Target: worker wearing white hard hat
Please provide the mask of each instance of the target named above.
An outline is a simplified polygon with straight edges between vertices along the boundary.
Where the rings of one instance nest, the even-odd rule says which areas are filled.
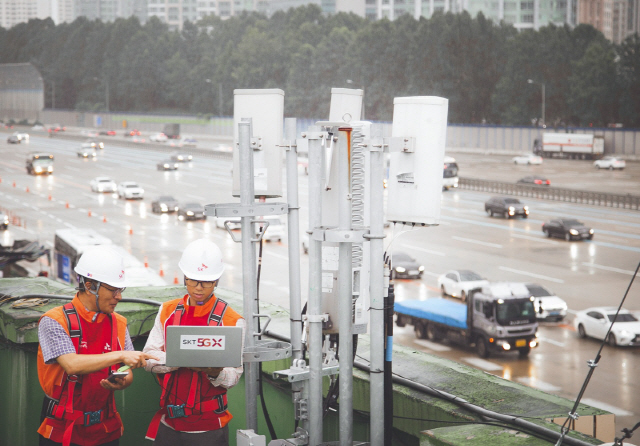
[[[160,309],[143,351],[159,357],[159,361],[148,361],[146,370],[155,373],[164,374],[162,385],[161,408],[152,419],[146,437],[153,440],[156,446],[181,444],[194,446],[199,445],[228,446],[228,423],[233,416],[227,409],[226,391],[237,384],[243,372],[243,367],[165,367],[165,327],[172,325],[188,325],[193,326],[216,325],[244,327],[244,319],[223,300],[215,296],[216,288],[224,270],[221,251],[215,243],[203,238],[192,242],[186,247],[178,264],[183,273],[186,293],[183,297],[164,303]],[[182,406],[179,411],[174,408]]]
[[[153,355],[135,351],[128,331],[126,319],[114,311],[120,301],[126,282],[123,258],[109,247],[97,246],[84,251],[75,269],[79,283],[79,290],[71,302],[46,312],[39,322],[38,372],[40,383],[45,393],[41,423],[39,446],[70,445],[92,446],[117,444],[122,433],[122,422],[116,409],[114,391],[124,389],[132,384],[133,376],[130,369],[144,366]],[[128,366],[127,370],[114,375],[122,366]]]

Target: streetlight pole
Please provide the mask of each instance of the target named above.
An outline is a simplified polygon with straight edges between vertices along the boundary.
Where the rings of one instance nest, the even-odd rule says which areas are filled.
[[[536,82],[531,79],[526,80],[530,84],[537,84],[541,85],[542,96],[541,107],[542,108],[541,113],[541,117],[542,125],[544,126],[546,121],[545,120],[546,99],[545,84],[540,82]]]

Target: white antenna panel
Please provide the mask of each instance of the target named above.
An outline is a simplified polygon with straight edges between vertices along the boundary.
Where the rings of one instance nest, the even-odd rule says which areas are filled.
[[[329,121],[334,122],[350,122],[359,121],[361,118],[363,95],[363,90],[357,89],[331,88],[331,97]]]
[[[391,151],[388,190],[387,219],[392,222],[402,222],[426,225],[438,225],[440,216],[448,106],[448,100],[440,97],[425,96],[413,97],[395,98],[392,132],[392,138],[414,139],[414,144],[407,144],[408,150]]]
[[[254,170],[254,188],[256,197],[265,197],[270,198],[282,196],[282,184],[283,150],[280,146],[283,140],[283,125],[284,91],[277,89],[235,89],[234,94],[234,140],[233,163],[233,184],[232,193],[235,197],[240,195],[240,174],[238,143],[238,124],[244,119],[251,119],[252,125],[252,136],[251,147],[253,152]]]

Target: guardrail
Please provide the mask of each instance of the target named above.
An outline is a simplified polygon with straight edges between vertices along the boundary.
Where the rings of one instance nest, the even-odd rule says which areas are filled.
[[[470,190],[496,193],[542,199],[600,206],[620,208],[634,210],[640,210],[640,196],[628,194],[614,194],[585,191],[547,186],[531,185],[512,183],[507,183],[495,181],[460,177],[459,182],[459,187]]]

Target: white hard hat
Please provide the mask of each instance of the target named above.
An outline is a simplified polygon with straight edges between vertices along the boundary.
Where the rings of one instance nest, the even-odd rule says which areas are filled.
[[[94,246],[85,250],[74,269],[76,273],[88,279],[97,281],[114,287],[121,288],[126,288],[124,260],[118,253],[108,246]]]
[[[219,247],[211,241],[206,239],[199,239],[190,243],[185,249],[178,265],[185,277],[196,280],[211,281],[217,280],[222,274],[224,270],[224,265],[222,261],[222,253]]]

